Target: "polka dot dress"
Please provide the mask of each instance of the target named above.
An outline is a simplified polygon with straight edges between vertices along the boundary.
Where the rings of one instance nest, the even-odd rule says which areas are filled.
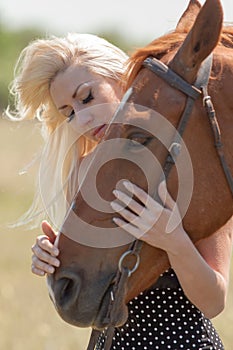
[[[199,350],[224,350],[223,345],[217,333],[212,324],[185,296],[173,271],[169,270],[159,278],[160,286],[156,284],[153,288],[141,294],[129,303],[129,317],[127,322],[123,327],[116,329],[111,348],[111,350],[183,350],[190,350],[194,349]],[[163,281],[165,281],[165,285],[163,287]]]

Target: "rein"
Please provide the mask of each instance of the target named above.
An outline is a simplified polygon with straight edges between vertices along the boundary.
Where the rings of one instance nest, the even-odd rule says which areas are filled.
[[[196,100],[201,96],[203,97],[203,104],[206,110],[214,136],[215,146],[217,150],[224,173],[230,188],[233,196],[233,179],[225,159],[223,149],[223,145],[221,139],[221,135],[218,123],[211,99],[207,88],[212,67],[212,54],[204,60],[199,70],[197,78],[194,85],[189,84],[174,72],[170,68],[160,61],[153,57],[149,57],[144,60],[143,65],[165,81],[171,86],[188,95],[185,108],[179,122],[176,135],[173,139],[169,148],[168,153],[163,170],[163,178],[167,179],[170,172],[181,150],[181,140],[185,129],[191,115],[192,110]],[[135,240],[126,252],[122,254],[118,264],[118,269],[115,282],[111,294],[111,298],[107,314],[105,321],[109,326],[103,331],[93,329],[91,335],[87,350],[110,350],[115,329],[113,325],[114,314],[118,306],[118,299],[119,293],[125,286],[130,275],[138,268],[140,261],[140,252],[143,242],[139,240]],[[122,263],[128,255],[134,255],[137,261],[131,270]],[[130,95],[129,90],[125,94],[126,98],[123,97],[124,103],[126,103]]]
[[[127,251],[123,253],[119,260],[118,265],[118,269],[114,285],[112,290],[110,294],[111,297],[108,309],[107,314],[104,320],[109,326],[103,331],[93,329],[91,335],[87,349],[88,350],[109,350],[111,347],[113,336],[114,336],[115,328],[112,324],[114,323],[114,315],[118,306],[118,300],[120,296],[120,291],[125,288],[128,279],[137,269],[139,265],[140,261],[140,252],[143,242],[139,240],[134,240]],[[129,256],[135,256],[136,260],[135,265],[130,269],[124,264],[124,260]]]

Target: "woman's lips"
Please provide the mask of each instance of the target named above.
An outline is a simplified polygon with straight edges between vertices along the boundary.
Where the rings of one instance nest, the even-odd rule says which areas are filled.
[[[97,138],[102,138],[104,136],[106,129],[107,125],[105,124],[104,124],[100,126],[95,129],[94,130],[93,134],[92,135]]]

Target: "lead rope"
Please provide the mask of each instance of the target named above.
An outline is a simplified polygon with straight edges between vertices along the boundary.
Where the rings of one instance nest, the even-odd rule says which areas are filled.
[[[87,350],[110,350],[112,342],[114,336],[115,328],[112,324],[114,324],[114,314],[116,313],[118,306],[118,301],[122,294],[122,290],[126,287],[127,280],[137,269],[139,265],[140,261],[140,256],[139,254],[143,244],[143,242],[139,240],[135,240],[127,251],[123,253],[120,259],[119,258],[118,269],[115,281],[113,288],[111,292],[111,297],[107,313],[104,322],[110,325],[103,331],[96,330],[94,329],[92,330]],[[123,266],[124,259],[131,255],[136,256],[136,261],[134,267],[130,269],[130,268]]]

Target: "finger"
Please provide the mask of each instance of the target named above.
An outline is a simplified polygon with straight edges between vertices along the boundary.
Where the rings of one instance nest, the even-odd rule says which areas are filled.
[[[55,240],[57,235],[54,230],[53,230],[51,226],[47,221],[43,221],[41,225],[42,229],[42,230],[46,236],[48,236],[50,241],[51,241],[53,244]]]
[[[114,190],[113,193],[117,198],[132,210],[137,214],[140,215],[144,207],[138,203],[133,199],[125,193],[121,191],[117,190]]]
[[[129,181],[123,181],[124,186],[125,186],[128,191],[136,196],[145,206],[147,208],[150,210],[157,211],[157,210],[161,211],[161,205],[157,202],[146,192],[145,191]]]
[[[124,221],[124,220],[120,218],[114,217],[113,220],[117,226],[118,226],[126,231],[132,235],[137,239],[141,239],[144,233],[139,229],[131,223],[128,223]]]
[[[48,252],[52,255],[54,256],[58,256],[59,255],[59,251],[57,247],[56,247],[50,242],[48,237],[44,235],[40,235],[42,236],[38,236],[36,240],[36,245],[37,245],[43,250]]]
[[[126,220],[127,221],[122,220],[122,222],[126,224],[126,221],[133,226],[139,230],[141,234],[142,234],[148,230],[151,226],[150,222],[148,225],[148,220],[145,220],[143,214],[142,217],[136,215],[119,204],[115,202],[111,202],[112,208]]]
[[[45,272],[37,268],[33,265],[31,267],[32,274],[33,273],[39,276],[44,276],[45,274]]]
[[[162,202],[164,206],[171,210],[175,207],[176,203],[173,199],[169,193],[167,189],[165,180],[163,180],[159,185],[158,189],[158,193]]]
[[[33,257],[44,262],[57,267],[60,265],[60,261],[56,258],[51,255],[42,249],[37,245],[35,244],[36,245],[32,246],[32,252],[34,253]]]
[[[118,213],[125,219],[130,222],[137,221],[135,220],[139,217],[137,216],[133,213],[126,209],[120,204],[113,201],[110,203],[113,209],[114,210]]]
[[[46,262],[41,261],[34,256],[32,260],[32,267],[35,271],[36,268],[37,272],[39,270],[44,272],[45,273],[54,273],[55,269],[54,267],[50,265],[45,263]],[[34,272],[33,270],[32,272]]]

